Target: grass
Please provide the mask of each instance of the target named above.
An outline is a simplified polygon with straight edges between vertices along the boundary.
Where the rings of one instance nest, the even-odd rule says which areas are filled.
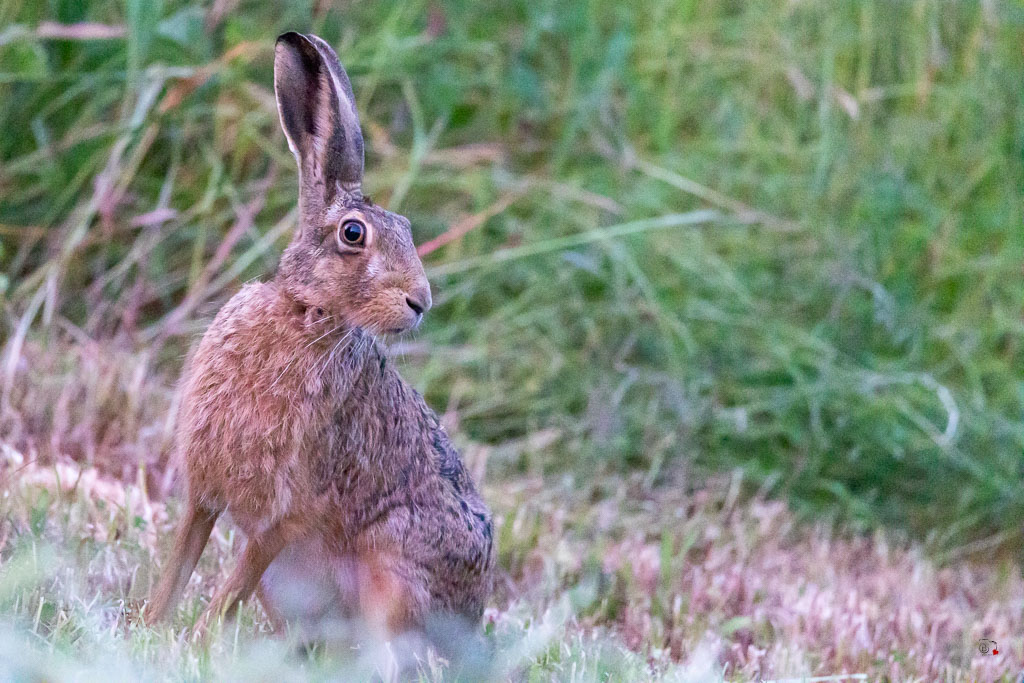
[[[985,566],[956,563],[940,569],[917,548],[882,534],[856,537],[825,523],[811,528],[797,522],[783,503],[758,497],[742,501],[738,473],[692,494],[667,485],[651,492],[640,475],[623,478],[611,491],[580,490],[577,483],[526,479],[484,487],[496,514],[502,571],[495,600],[483,619],[490,655],[463,680],[596,680],[735,681],[780,679],[818,674],[863,673],[868,680],[1015,681],[1024,651],[1015,635],[1024,627],[1024,579],[1007,563]],[[296,653],[294,644],[270,635],[270,627],[257,608],[245,607],[238,622],[220,632],[208,645],[196,645],[178,631],[197,617],[218,581],[224,580],[241,545],[230,524],[219,524],[173,627],[148,628],[129,623],[124,610],[148,594],[177,509],[149,498],[144,488],[116,483],[70,464],[54,468],[20,465],[2,502],[5,561],[0,580],[0,607],[14,628],[0,633],[0,675],[8,680],[97,679],[185,680],[363,680],[380,666],[375,651]],[[421,668],[424,680],[448,678],[452,672],[440,661],[430,661]],[[1002,657],[981,656],[976,643],[985,636],[998,642]]]
[[[435,291],[435,306],[419,335],[396,345],[404,371],[446,420],[504,515],[558,491],[580,556],[602,558],[606,533],[587,510],[629,517],[622,487],[651,502],[705,495],[725,473],[739,472],[737,516],[782,500],[800,530],[777,548],[769,530],[723,541],[725,547],[782,556],[833,543],[894,543],[901,554],[879,578],[918,566],[964,591],[975,571],[986,581],[1018,575],[1024,532],[1024,381],[1024,272],[1024,8],[1017,2],[908,2],[623,3],[315,2],[275,4],[219,0],[203,7],[174,0],[0,0],[0,172],[0,445],[42,469],[70,462],[113,486],[132,485],[154,506],[175,493],[170,456],[173,385],[189,344],[241,282],[269,274],[295,223],[296,177],[277,122],[271,83],[272,38],[286,29],[312,30],[335,44],[352,78],[367,140],[369,195],[411,218]],[[603,670],[682,676],[708,630],[718,639],[704,648],[731,678],[766,671],[823,672],[849,661],[879,677],[981,676],[961,647],[993,624],[977,601],[949,626],[932,669],[906,631],[880,661],[822,654],[812,637],[792,667],[777,650],[803,631],[763,628],[751,605],[679,627],[658,610],[704,585],[681,563],[672,585],[647,594],[628,585],[617,609],[573,606],[542,656],[530,652],[508,666],[516,676],[601,677]],[[88,650],[92,595],[108,606],[145,586],[154,538],[132,550],[107,539],[78,559],[110,556],[105,583],[84,590],[51,577],[20,602],[5,593],[12,615],[52,628],[69,609],[74,633],[36,639],[75,658]],[[527,635],[587,574],[558,568],[558,533],[501,541],[511,588],[496,606],[496,629]],[[90,537],[83,502],[50,498],[37,517],[59,519],[45,529],[33,529],[34,495],[8,502],[4,568],[28,546],[72,547]],[[170,662],[185,677],[226,673],[234,654],[145,650],[147,641],[171,636],[142,633],[102,640],[134,667]],[[683,544],[668,514],[635,518],[645,544]],[[520,597],[530,552],[556,577],[543,595]],[[835,577],[803,579],[841,591],[868,578],[838,559]],[[743,632],[765,660],[727,654]],[[836,631],[837,652],[860,636]],[[1014,578],[1000,592],[1021,604]],[[151,536],[168,524],[162,517],[144,525]],[[780,597],[767,622],[785,621]]]

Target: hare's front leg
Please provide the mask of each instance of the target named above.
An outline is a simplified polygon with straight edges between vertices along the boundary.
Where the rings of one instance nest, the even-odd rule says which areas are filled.
[[[275,633],[285,634],[288,626],[287,621],[277,608],[273,602],[267,595],[262,583],[256,587],[255,591],[257,598],[260,602],[267,617]]]
[[[194,635],[200,638],[204,637],[213,620],[221,616],[227,621],[233,618],[240,603],[251,595],[257,587],[264,572],[277,555],[296,535],[297,526],[285,520],[275,523],[267,530],[251,536],[237,565],[227,580],[217,591],[194,629]]]
[[[168,564],[151,601],[146,607],[143,616],[145,622],[152,625],[164,619],[177,602],[189,579],[210,536],[219,512],[211,512],[192,500],[189,505],[185,515],[180,523]]]

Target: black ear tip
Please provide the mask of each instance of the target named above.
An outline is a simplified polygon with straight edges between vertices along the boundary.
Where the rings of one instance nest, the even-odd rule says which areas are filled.
[[[282,47],[293,55],[300,58],[306,70],[317,70],[322,60],[321,52],[312,37],[296,32],[287,32],[278,36],[275,46],[275,52]]]
[[[301,33],[290,31],[279,35],[276,40],[276,44],[285,44],[289,46],[297,48],[310,45],[309,39]]]

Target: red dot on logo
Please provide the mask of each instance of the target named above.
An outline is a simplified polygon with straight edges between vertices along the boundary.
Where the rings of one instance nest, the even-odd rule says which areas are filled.
[[[998,655],[999,653],[1000,652],[996,649],[993,649],[992,652],[993,655]]]

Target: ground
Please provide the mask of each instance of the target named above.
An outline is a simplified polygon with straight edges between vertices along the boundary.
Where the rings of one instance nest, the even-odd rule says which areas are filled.
[[[1021,641],[1024,582],[1015,564],[982,565],[948,557],[941,570],[914,545],[882,532],[857,536],[831,524],[797,523],[783,502],[742,496],[741,472],[691,491],[682,481],[650,487],[641,476],[594,485],[571,479],[526,477],[484,482],[483,493],[494,509],[500,564],[497,592],[483,619],[491,654],[481,666],[496,680],[770,680],[838,673],[867,674],[867,680],[972,681],[1017,680],[1024,651]],[[0,675],[28,680],[63,679],[84,667],[90,676],[107,676],[112,666],[128,677],[167,679],[245,677],[258,670],[265,681],[364,675],[379,665],[368,652],[343,657],[296,654],[253,605],[206,647],[189,642],[187,629],[231,567],[241,542],[229,522],[219,524],[172,626],[151,629],[129,622],[124,610],[147,595],[165,556],[178,507],[175,498],[155,500],[141,482],[124,482],[70,463],[46,467],[24,462],[22,454],[8,448],[3,452],[6,487],[2,502],[0,602],[19,628],[0,637]],[[982,655],[977,646],[982,637],[999,642],[999,655]],[[426,678],[444,677],[444,662],[425,663]],[[487,465],[470,458],[478,472]]]

